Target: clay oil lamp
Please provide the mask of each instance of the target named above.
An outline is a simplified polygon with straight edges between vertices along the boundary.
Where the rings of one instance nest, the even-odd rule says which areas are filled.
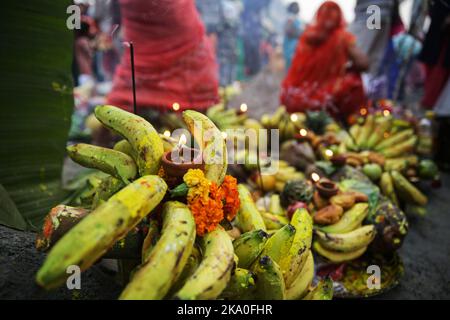
[[[186,174],[189,169],[204,169],[204,165],[202,152],[198,149],[189,148],[185,145],[186,141],[186,137],[183,133],[178,144],[172,151],[165,152],[162,158],[162,164],[164,171],[167,176],[175,178],[180,179]]]
[[[320,179],[316,184],[316,188],[320,195],[324,198],[330,198],[338,194],[339,190],[337,184],[327,179]]]

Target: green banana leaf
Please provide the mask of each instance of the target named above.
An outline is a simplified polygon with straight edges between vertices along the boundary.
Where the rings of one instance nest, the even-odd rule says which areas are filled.
[[[73,52],[73,31],[67,28],[66,19],[70,16],[65,12],[72,1],[68,0],[22,0],[20,1],[5,1],[2,5],[2,26],[0,30],[0,63],[1,67],[0,94],[0,224],[23,230],[32,230],[41,226],[43,218],[50,208],[62,201],[68,195],[61,187],[61,176],[63,161],[73,105],[71,69]]]

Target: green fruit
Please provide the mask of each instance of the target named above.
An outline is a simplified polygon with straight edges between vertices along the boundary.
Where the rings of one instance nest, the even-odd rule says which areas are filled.
[[[439,170],[436,164],[431,160],[423,160],[419,162],[418,174],[419,172],[419,177],[425,179],[432,179],[436,178],[439,172]]]
[[[262,230],[255,230],[248,232],[244,233],[238,238],[233,242],[234,252],[237,256],[239,261],[238,266],[242,268],[249,268],[251,264],[255,261],[262,251],[265,245],[268,238],[268,234]]]
[[[296,202],[302,202],[309,203],[313,197],[314,189],[311,183],[305,180],[294,180],[286,183],[286,184],[280,196],[281,205],[286,208],[290,205]]]
[[[378,164],[365,164],[363,168],[363,172],[373,181],[378,181],[380,178],[383,172],[383,171],[380,165]]]

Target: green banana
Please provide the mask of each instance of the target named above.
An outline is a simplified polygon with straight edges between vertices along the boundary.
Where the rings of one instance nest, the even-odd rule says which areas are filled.
[[[263,219],[254,202],[248,189],[243,185],[239,183],[238,188],[240,202],[240,206],[239,210],[237,214],[237,224],[240,229],[244,232],[255,230],[262,230],[266,231],[266,227]]]
[[[261,215],[265,224],[267,230],[268,229],[279,229],[288,224],[290,222],[289,221],[286,217],[280,216],[265,212],[261,212]]]
[[[230,280],[227,286],[220,296],[220,298],[224,299],[233,300],[253,300],[254,298],[256,286],[255,281],[255,275],[250,270],[239,268],[237,268],[231,276]]]
[[[357,139],[356,143],[359,148],[363,149],[367,148],[367,146],[368,140],[373,131],[375,123],[375,119],[374,115],[369,114],[371,115],[368,115],[363,126],[362,127]]]
[[[125,140],[121,140],[114,145],[113,149],[117,151],[119,151],[128,155],[134,159],[136,160],[138,158],[136,153],[132,146],[128,141],[124,139]]]
[[[148,231],[143,243],[141,252],[142,259],[142,263],[145,263],[148,259],[153,249],[159,240],[161,235],[161,234],[158,221],[155,219],[150,219],[148,227]]]
[[[290,287],[286,289],[286,300],[297,300],[302,298],[306,295],[314,277],[314,258],[310,249],[309,252],[308,257],[304,266]]]
[[[345,212],[341,218],[338,222],[332,225],[323,226],[318,228],[320,230],[326,233],[330,233],[339,234],[346,233],[354,230],[359,227],[362,221],[364,220],[368,213],[368,203],[356,203],[352,208]]]
[[[268,238],[268,236],[266,232],[262,230],[254,230],[243,234],[233,242],[234,252],[237,256],[239,260],[238,266],[242,268],[249,268],[251,264],[255,261],[262,251]]]
[[[285,284],[282,272],[278,264],[272,260],[269,256],[263,256],[255,262],[252,270],[255,274],[256,280],[256,288],[255,292],[256,294],[255,298],[259,300],[285,300]]]
[[[101,257],[117,241],[122,238],[159,204],[164,197],[167,189],[166,183],[159,176],[146,176],[135,181],[124,188],[88,215],[60,239],[51,250],[43,265],[37,273],[36,280],[39,285],[47,289],[54,288],[62,284],[68,276],[67,267],[74,265],[79,266],[82,271],[87,269]]]
[[[103,178],[101,182],[94,195],[92,203],[92,209],[96,208],[106,201],[112,196],[124,187],[125,187],[125,183],[120,180],[116,178],[111,176],[106,176],[108,177]]]
[[[137,174],[137,168],[133,159],[128,155],[118,151],[102,147],[85,144],[77,144],[66,147],[69,156],[72,160],[85,167],[97,169],[113,176],[127,184],[135,178]]]
[[[169,201],[164,204],[162,214],[163,224],[160,238],[143,265],[139,269],[121,294],[119,299],[124,300],[156,300],[164,298],[172,285],[181,273],[192,251],[195,239],[195,221],[187,205],[174,201]]]
[[[332,300],[334,291],[333,286],[333,281],[330,279],[326,279],[320,281],[315,288],[308,293],[303,300]]]
[[[383,172],[380,179],[380,188],[383,194],[391,200],[394,204],[398,206],[399,202],[394,188],[394,183],[392,179],[391,174],[388,172]]]
[[[367,247],[363,247],[351,252],[342,252],[334,251],[326,249],[318,242],[314,242],[313,247],[316,252],[327,259],[331,262],[336,263],[340,263],[348,261],[354,260],[362,256],[367,249]]]
[[[293,282],[301,271],[307,259],[311,245],[313,233],[313,222],[309,212],[305,209],[299,209],[292,215],[291,223],[296,230],[292,245],[287,255],[281,258],[280,264],[287,287],[290,287]]]
[[[217,185],[221,185],[227,171],[227,151],[226,144],[221,132],[211,120],[206,116],[198,112],[191,110],[183,111],[183,118],[189,130],[198,144],[203,153],[203,158],[205,162],[205,177],[211,181],[215,182]]]
[[[216,230],[205,235],[202,240],[202,246],[203,258],[199,266],[192,276],[188,278],[184,285],[175,295],[175,299],[188,300],[194,300],[199,299],[204,300],[217,298],[226,287],[230,278],[234,263],[234,259],[233,246],[230,238],[226,231],[221,228],[217,228]]]
[[[410,138],[414,134],[414,130],[412,129],[407,129],[393,134],[388,138],[383,140],[375,146],[375,151],[381,151],[392,146],[396,145],[401,142]]]
[[[277,194],[272,194],[270,198],[270,202],[269,209],[270,213],[275,214],[273,215],[285,216],[285,213],[281,205],[280,200],[280,196]]]
[[[368,246],[372,242],[376,235],[376,230],[374,225],[365,225],[348,233],[342,234],[337,234],[325,233],[319,230],[315,231],[318,241],[322,247],[326,249],[331,250],[343,252],[351,252]]]
[[[392,171],[391,174],[394,183],[395,189],[398,195],[403,201],[420,206],[425,206],[428,202],[428,198],[419,190],[405,178],[402,174],[397,171]]]
[[[296,230],[291,224],[287,224],[271,236],[267,241],[261,254],[264,255],[270,256],[273,261],[279,264],[282,258],[288,254],[294,239],[295,234]]]
[[[159,135],[152,125],[143,118],[113,106],[104,105],[102,106],[97,106],[95,110],[95,115],[100,122],[105,126],[125,138],[131,145],[137,155],[136,162],[141,176],[158,174],[162,157],[164,152],[163,143]]]

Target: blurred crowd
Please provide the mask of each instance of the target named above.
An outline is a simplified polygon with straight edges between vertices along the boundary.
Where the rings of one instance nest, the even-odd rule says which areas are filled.
[[[193,109],[203,110],[219,102],[219,87],[226,87],[238,83],[244,84],[254,82],[275,59],[281,67],[269,72],[280,72],[284,81],[272,82],[278,96],[277,103],[285,105],[290,112],[324,109],[341,118],[358,111],[361,106],[386,101],[418,113],[433,109],[440,125],[441,135],[446,137],[450,115],[450,2],[442,0],[356,0],[353,22],[346,21],[338,3],[324,0],[312,21],[301,21],[302,1],[264,0],[163,0],[157,1],[135,0],[78,0],[82,15],[82,28],[75,31],[74,60],[74,80],[77,86],[75,92],[81,106],[93,95],[102,101],[131,110],[133,102],[129,51],[123,42],[133,42],[135,46],[135,61],[137,101],[141,112]],[[412,2],[408,22],[402,21],[399,6],[406,1]],[[379,11],[373,11],[374,4]]]

